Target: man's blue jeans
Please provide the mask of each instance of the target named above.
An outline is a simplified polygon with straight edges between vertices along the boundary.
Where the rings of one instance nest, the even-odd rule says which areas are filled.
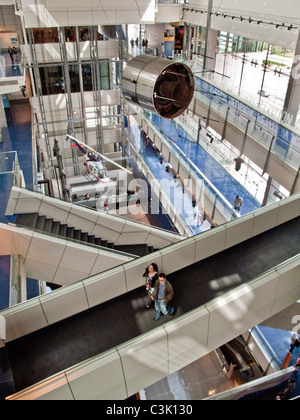
[[[172,315],[174,312],[174,307],[167,307],[167,304],[163,302],[161,301],[163,300],[159,300],[155,301],[156,316],[156,320],[160,319],[164,315]]]

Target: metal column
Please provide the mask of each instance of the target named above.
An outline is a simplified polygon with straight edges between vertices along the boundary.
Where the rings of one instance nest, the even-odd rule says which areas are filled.
[[[104,146],[103,133],[102,118],[101,95],[101,84],[99,63],[98,52],[98,43],[97,39],[98,35],[98,28],[94,26],[90,28],[90,42],[91,64],[92,79],[93,91],[93,95],[96,119],[96,132],[97,148],[99,153],[104,154]]]
[[[49,166],[53,166],[52,151],[50,146],[48,129],[45,110],[44,105],[42,92],[42,88],[40,74],[38,63],[35,46],[34,41],[34,36],[32,28],[28,28],[27,31],[29,43],[31,54],[31,58],[32,64],[35,80],[35,88],[39,104],[41,119],[43,129],[44,139],[46,147],[46,151],[48,159],[51,165]]]
[[[59,43],[63,74],[64,84],[64,88],[66,104],[67,117],[68,121],[67,128],[67,134],[71,135],[75,135],[74,120],[74,114],[72,102],[71,88],[71,84],[69,72],[69,68],[67,52],[66,46],[65,29],[60,27],[58,31],[59,39]],[[80,175],[79,163],[78,158],[77,149],[72,148],[72,158],[74,165],[74,171],[75,175]]]

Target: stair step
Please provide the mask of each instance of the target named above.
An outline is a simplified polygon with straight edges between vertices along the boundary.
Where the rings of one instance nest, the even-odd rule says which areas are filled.
[[[34,229],[36,228],[36,224],[38,219],[38,213],[31,213],[27,214],[19,214],[17,217],[17,219],[16,224],[19,225],[28,227]]]
[[[46,216],[39,216],[37,221],[36,228],[37,230],[42,231],[44,230],[45,223],[46,219]]]
[[[74,239],[80,241],[81,241],[81,231],[79,230],[75,230],[74,233]]]
[[[102,246],[102,242],[101,238],[95,238],[95,244],[99,246]]]
[[[59,235],[60,226],[60,222],[56,221],[54,223],[53,221],[52,228],[52,233],[55,235]]]
[[[101,240],[101,245],[102,247],[106,247],[107,249],[108,245],[108,241],[106,240]]]
[[[154,252],[154,247],[152,246],[147,246],[147,250],[148,254],[150,254]]]
[[[45,221],[44,228],[43,230],[48,233],[52,233],[53,219],[46,219]]]
[[[86,232],[82,232],[81,235],[81,241],[84,242],[88,242],[88,233]]]
[[[139,244],[135,245],[121,245],[115,246],[115,249],[120,251],[123,252],[142,257],[148,255],[148,248],[146,244]]]
[[[60,226],[59,235],[60,236],[62,237],[66,237],[67,235],[67,225],[64,224]]]
[[[95,236],[93,235],[89,235],[88,238],[88,243],[93,244],[95,244]]]
[[[74,239],[74,227],[67,227],[67,238],[72,239]]]

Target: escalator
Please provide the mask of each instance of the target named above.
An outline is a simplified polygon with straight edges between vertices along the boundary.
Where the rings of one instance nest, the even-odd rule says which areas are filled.
[[[228,366],[232,365],[236,373],[243,378],[244,381],[247,382],[263,375],[261,368],[257,364],[249,349],[245,340],[243,336],[239,336],[220,347],[219,351],[222,353],[222,359],[226,360]]]
[[[147,299],[144,287],[141,287],[104,303],[40,330],[7,343],[6,344],[15,385],[16,392],[24,389],[55,374],[140,336],[173,319],[172,315],[168,316],[157,322],[153,322],[154,309],[146,310],[145,306]],[[286,223],[172,274],[168,278],[175,290],[175,296],[173,304],[177,309],[177,318],[240,286],[245,285],[269,270],[299,254],[300,217]]]
[[[114,250],[141,257],[149,254],[155,252],[155,248],[146,244],[120,245],[117,245],[98,236],[94,235],[90,235],[86,232],[80,230],[59,221],[55,221],[51,218],[46,218],[46,216],[35,213],[25,213],[17,215],[16,225],[20,227],[25,227],[43,233],[52,234],[60,238],[64,238],[77,241],[82,243],[95,245],[106,248],[110,250]]]

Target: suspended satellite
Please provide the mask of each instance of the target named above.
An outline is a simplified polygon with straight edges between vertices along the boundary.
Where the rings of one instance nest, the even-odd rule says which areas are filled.
[[[68,138],[71,142],[71,148],[76,147],[82,152],[86,159],[85,164],[88,172],[95,178],[99,181],[103,183],[108,183],[112,180],[109,177],[104,161],[104,160],[109,162],[116,166],[127,173],[131,174],[133,173],[110,159],[97,152],[92,148],[84,143],[69,135],[67,135],[66,139],[68,142]]]
[[[194,76],[189,67],[182,63],[176,62],[171,62],[167,59],[159,58],[147,55],[140,55],[129,62],[124,70],[122,80],[122,91],[125,99],[139,105],[144,109],[157,114],[166,119],[172,119],[181,115],[189,106],[194,94],[195,86]]]

